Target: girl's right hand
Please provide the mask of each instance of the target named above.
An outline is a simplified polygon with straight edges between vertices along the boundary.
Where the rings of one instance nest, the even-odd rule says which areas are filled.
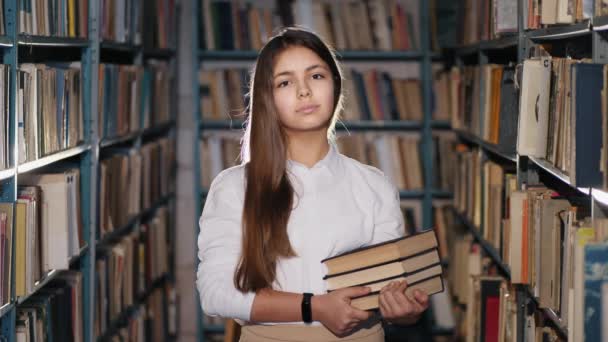
[[[370,291],[370,287],[351,287],[333,291],[327,294],[313,296],[311,302],[312,316],[313,320],[321,322],[324,326],[337,336],[341,337],[348,334],[360,323],[370,318],[372,314],[366,311],[360,310],[351,306],[350,303],[352,298],[367,295]]]

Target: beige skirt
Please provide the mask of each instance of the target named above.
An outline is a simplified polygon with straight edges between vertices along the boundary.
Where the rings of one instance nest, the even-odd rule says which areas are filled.
[[[280,341],[285,342],[308,342],[312,341],[317,342],[343,341],[356,342],[384,342],[384,332],[381,324],[379,323],[369,328],[362,328],[348,336],[340,338],[336,336],[323,326],[287,325],[247,325],[242,327],[241,331],[240,342],[276,342]]]

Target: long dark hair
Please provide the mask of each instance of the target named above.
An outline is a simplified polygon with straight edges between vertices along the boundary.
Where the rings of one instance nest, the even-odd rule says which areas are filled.
[[[268,41],[260,52],[255,65],[250,85],[248,116],[241,154],[242,159],[246,164],[246,187],[243,214],[243,229],[242,252],[234,277],[235,287],[243,292],[256,291],[271,286],[276,277],[276,266],[278,258],[296,256],[290,243],[287,231],[287,226],[292,208],[294,191],[286,172],[287,142],[274,104],[273,91],[273,70],[276,57],[287,48],[297,46],[305,47],[313,51],[329,66],[334,82],[334,111],[328,126],[328,139],[333,139],[335,125],[342,107],[342,73],[333,51],[322,39],[313,33],[303,29],[290,27],[283,29]]]

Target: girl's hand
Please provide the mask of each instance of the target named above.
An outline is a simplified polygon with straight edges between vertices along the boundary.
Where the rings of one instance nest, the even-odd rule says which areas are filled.
[[[370,318],[371,313],[366,311],[360,310],[353,307],[350,304],[352,298],[367,295],[371,290],[367,287],[351,287],[334,291],[323,295],[313,296],[311,300],[312,312],[312,319],[320,322],[328,329],[337,336],[342,336],[346,335],[350,332],[360,323]]]
[[[417,322],[421,315],[428,307],[428,295],[421,290],[415,290],[411,299],[404,293],[408,285],[406,281],[396,281],[390,283],[381,289],[379,299],[380,312],[384,319],[392,323],[406,325],[413,324]]]

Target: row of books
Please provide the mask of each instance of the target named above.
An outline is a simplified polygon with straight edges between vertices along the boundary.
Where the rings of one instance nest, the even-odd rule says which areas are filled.
[[[19,125],[18,132],[18,159],[19,163],[35,160],[41,157],[69,148],[77,146],[84,138],[83,108],[81,71],[79,62],[67,65],[21,64],[18,71],[17,82],[17,99],[16,114]]]
[[[109,328],[109,324],[117,319],[124,310],[134,305],[140,297],[144,295],[153,282],[163,277],[169,271],[169,222],[170,218],[167,207],[159,207],[149,221],[143,223],[117,243],[100,251],[101,257],[96,260],[95,269],[97,278],[95,308],[96,312],[95,329],[95,335],[99,336]]]
[[[291,8],[296,23],[304,24],[312,28],[328,41],[331,45],[340,50],[379,50],[383,51],[396,50],[417,50],[419,46],[419,2],[407,0],[389,1],[374,1],[370,2],[357,0],[339,1],[322,1],[311,1],[310,9],[306,4],[296,4]]]
[[[337,144],[342,153],[365,164],[379,168],[398,188],[407,190],[422,189],[424,185],[424,170],[420,152],[420,139],[418,135],[407,134],[365,133],[364,134],[338,135]],[[433,187],[449,191],[453,185],[451,169],[453,158],[452,152],[456,137],[450,134],[436,134],[433,138],[433,145],[432,149],[435,160],[435,168],[434,177],[431,181]]]
[[[508,65],[487,64],[482,66],[467,66],[438,73],[436,77],[439,81],[446,97],[441,102],[442,110],[447,110],[453,129],[465,130],[489,143],[496,145],[498,150],[504,153],[514,154],[517,138],[517,121],[519,110],[519,90],[516,86],[515,73],[515,67]]]
[[[589,63],[585,60],[578,60],[553,57],[541,57],[524,61],[522,67],[521,92],[516,88],[515,67],[490,64],[477,67],[466,67],[462,70],[454,69],[440,77],[448,78],[450,92],[449,109],[453,127],[460,128],[470,127],[471,133],[496,146],[500,152],[533,157],[545,160],[568,176],[572,185],[583,187],[608,188],[608,133],[608,115],[602,104],[605,100],[608,84],[604,82],[606,65]]]
[[[274,28],[282,26],[273,1],[258,1],[254,2],[232,1],[218,1],[204,0],[200,2],[199,25],[199,45],[202,49],[211,50],[260,50],[272,35]]]
[[[61,173],[49,174],[27,174],[21,175],[19,180],[20,184],[13,222],[15,269],[14,275],[15,295],[19,297],[25,296],[33,292],[35,283],[48,275],[52,270],[64,270],[69,269],[69,262],[72,257],[78,256],[85,243],[82,224],[80,200],[81,188],[79,169],[69,169]]]
[[[583,20],[592,18],[594,15],[594,11],[599,15],[605,11],[606,5],[599,2],[594,3],[594,1],[588,0],[531,0],[524,6],[524,21],[525,29],[535,29],[539,28],[543,25],[564,24],[579,22]]]
[[[504,170],[498,165],[491,162],[481,163],[478,151],[460,148],[458,154],[457,185],[455,195],[455,209],[468,219],[477,228],[485,241],[496,249],[504,264],[509,267],[511,284],[524,284],[538,301],[539,307],[549,309],[559,314],[569,330],[577,334],[598,328],[587,327],[587,323],[575,322],[582,308],[578,303],[585,306],[585,310],[598,310],[587,306],[591,303],[579,299],[595,289],[583,290],[586,277],[596,276],[584,273],[592,270],[583,257],[587,252],[586,242],[593,242],[600,245],[589,244],[590,253],[603,248],[608,240],[608,220],[595,217],[593,221],[586,217],[589,213],[589,208],[574,205],[558,193],[540,185],[531,185],[522,190],[517,187],[516,175]],[[604,258],[602,262],[608,266],[608,259]]]
[[[100,36],[102,40],[139,45],[143,44],[150,48],[170,48],[175,46],[177,30],[175,1],[170,0],[154,1],[150,2],[138,0],[124,1],[104,0],[99,3],[99,10],[101,25]],[[61,37],[84,38],[88,37],[89,3],[76,0],[24,0],[19,2],[19,32],[28,35]],[[142,38],[142,29],[149,33]]]
[[[510,285],[507,280],[498,276],[490,259],[482,254],[480,245],[473,242],[472,235],[464,233],[461,226],[459,231],[454,237],[453,243],[450,247],[450,267],[448,271],[448,284],[450,284],[454,302],[458,305],[453,306],[457,323],[457,336],[467,341],[517,341],[521,340],[530,341],[558,341],[558,335],[554,330],[543,325],[544,321],[533,315],[525,314],[525,325],[521,327],[518,318],[517,300],[519,295],[514,286]],[[523,331],[525,337],[518,336],[518,331]],[[459,226],[454,226],[452,230],[458,230]]]
[[[382,170],[391,182],[400,189],[422,189],[424,186],[424,176],[422,164],[422,160],[420,157],[420,137],[416,135],[378,134],[368,133],[370,134],[354,134],[350,136],[340,136],[337,141],[340,151],[344,154],[365,164],[374,166]]]
[[[377,167],[400,189],[407,190],[415,190],[424,188],[424,176],[419,144],[420,137],[416,134],[400,134],[358,133],[349,135],[338,135],[337,146],[341,153],[363,163]],[[240,134],[231,132],[214,132],[205,135],[200,141],[201,179],[202,186],[208,188],[215,176],[224,169],[239,164],[240,148]],[[452,151],[455,138],[448,134],[437,134],[434,139],[434,151],[436,171],[433,183],[439,189],[450,190],[453,186],[452,172],[453,158]]]
[[[276,4],[271,1],[260,1],[252,2],[236,0],[228,1],[219,1],[203,0],[200,9],[200,46],[208,50],[259,50],[272,34],[275,28],[287,25],[300,24],[315,30],[333,46],[341,50],[416,50],[419,46],[418,2],[409,0],[368,2],[359,0],[333,1],[320,0],[290,4]]]
[[[490,245],[494,247],[503,260],[507,260],[511,247],[511,237],[509,233],[511,227],[509,219],[509,204],[512,193],[517,192],[517,178],[514,170],[506,170],[501,166],[489,160],[482,163],[479,149],[471,149],[464,145],[457,145],[456,150],[455,176],[456,182],[454,194],[454,208],[471,222],[478,229],[480,234]]]
[[[55,277],[54,273],[69,269],[71,258],[79,255],[85,244],[83,235],[80,202],[80,178],[78,169],[69,169],[62,173],[48,174],[24,174],[20,176],[18,199],[16,204],[3,203],[0,207],[0,300],[1,304],[9,303],[12,286],[15,286],[16,297],[23,297],[32,293],[37,282],[47,277]],[[123,301],[122,308],[133,300],[133,294],[129,295],[130,288],[136,293],[143,291],[147,285],[168,272],[168,231],[169,221],[166,209],[161,208],[133,234],[111,249],[110,257],[104,259],[110,271],[104,271],[121,277],[126,274],[138,274],[124,280],[126,287],[116,290],[121,282],[114,278],[105,288]],[[157,177],[157,181],[143,181],[141,186],[149,190],[141,192],[146,209],[153,200],[157,200],[161,193],[166,194],[169,189],[166,183],[169,176],[161,175],[164,171],[154,171],[162,168],[158,161],[168,157],[160,156],[167,148],[167,142],[162,141],[157,144],[150,144],[142,146],[142,164],[149,172],[143,172],[143,178]],[[15,271],[11,272],[13,254]],[[140,196],[132,196],[133,201],[138,201]],[[36,293],[46,293],[46,287]],[[78,335],[74,335],[74,341],[79,341]],[[103,268],[98,268],[97,272],[104,272]],[[130,266],[136,267],[141,267],[134,271]],[[11,281],[12,273],[16,279]],[[96,265],[103,264],[101,259]],[[66,302],[61,300],[63,308]],[[54,332],[58,334],[67,332]]]
[[[524,60],[517,150],[519,154],[544,159],[569,176],[571,185],[581,187],[599,187],[608,188],[608,115],[604,105],[608,87],[606,80],[608,69],[607,65],[589,63],[567,59],[545,57],[545,58]]]
[[[449,277],[455,299],[459,303],[467,306],[462,321],[460,332],[472,340],[494,338],[506,341],[516,341],[519,322],[517,318],[517,296],[533,296],[537,299],[539,308],[551,310],[560,318],[561,324],[568,329],[568,340],[577,341],[593,341],[600,340],[603,333],[602,323],[605,318],[603,313],[606,309],[605,298],[605,281],[600,270],[605,269],[608,264],[608,246],[605,235],[598,234],[601,224],[606,229],[606,221],[598,222],[593,227],[588,219],[578,220],[572,209],[558,213],[550,210],[542,213],[542,216],[554,222],[545,222],[547,229],[552,231],[544,236],[540,247],[534,247],[534,242],[538,243],[538,238],[531,240],[530,249],[536,248],[535,257],[529,262],[536,265],[529,283],[524,283],[531,287],[531,293],[516,293],[514,284],[522,284],[517,265],[508,264],[511,268],[511,282],[497,275],[490,260],[482,255],[480,245],[472,242],[472,236],[463,234],[450,245],[451,259]],[[525,336],[537,340],[541,337],[557,340],[557,333],[553,328],[545,326],[542,317],[526,314],[523,330]],[[530,248],[524,248],[520,254],[519,248],[512,246],[510,254],[523,258],[529,257]],[[552,206],[553,199],[545,199],[541,207]],[[557,216],[571,218],[561,222]]]
[[[0,171],[11,166],[13,161],[10,146],[10,136],[11,128],[9,115],[10,83],[10,76],[9,78],[10,65],[0,64]]]
[[[44,288],[18,306],[17,311],[15,332],[17,341],[27,341],[40,342],[49,340],[72,342],[82,341],[84,328],[83,324],[84,318],[83,305],[84,301],[83,294],[83,278],[82,273],[75,271],[62,271]]]
[[[156,61],[148,61],[148,66],[99,64],[98,110],[99,120],[99,130],[101,139],[119,137],[158,125],[169,122],[171,118],[172,101],[169,90],[173,81],[170,67],[166,62]]]
[[[481,41],[493,39],[503,36],[510,35],[517,33],[517,17],[518,13],[517,0],[464,0],[461,5],[458,21],[460,24],[460,44],[473,44]]]
[[[392,76],[387,71],[375,70],[358,71],[353,68],[345,72],[346,79],[344,83],[346,100],[344,115],[345,120],[391,120],[422,121],[423,114],[421,84],[420,79],[410,78],[406,79]]]
[[[106,234],[127,225],[131,219],[137,215],[144,209],[150,208],[165,196],[169,195],[173,190],[170,180],[174,173],[173,166],[174,154],[173,142],[167,138],[161,138],[154,142],[143,145],[139,151],[134,149],[121,151],[107,158],[103,158],[100,163],[100,182],[99,237],[102,238]]]
[[[416,78],[406,78],[394,75],[387,71],[378,69],[360,70],[353,68],[344,68],[344,86],[346,99],[343,118],[348,121],[368,120],[385,121],[401,120],[406,121],[422,121],[423,114],[421,81]],[[202,69],[199,73],[199,83],[201,87],[200,108],[203,120],[222,120],[241,117],[248,103],[248,98],[242,95],[247,93],[249,84],[249,70],[241,68],[239,69]],[[438,77],[434,83],[433,119],[446,121],[450,118],[448,109],[444,102],[449,98],[442,96],[448,84],[446,79]]]
[[[515,34],[518,28],[517,17],[518,13],[517,0],[466,0],[461,6],[458,20],[461,24],[460,31],[460,43],[465,44],[472,44],[481,41],[495,39],[502,36]],[[524,16],[523,21],[524,29],[538,29],[545,25],[566,24],[578,22],[608,13],[608,6],[600,1],[596,2],[589,0],[531,0],[525,2],[522,12]]]
[[[19,3],[19,32],[23,34],[42,36],[70,37],[75,38],[86,38],[88,34],[88,1],[68,0],[21,0]]]
[[[107,338],[108,341],[116,342],[129,341],[145,341],[160,342],[165,341],[176,334],[176,317],[175,312],[176,304],[174,301],[170,301],[175,291],[169,284],[162,288],[155,289],[142,304],[133,307],[133,312],[119,328],[114,335]]]

